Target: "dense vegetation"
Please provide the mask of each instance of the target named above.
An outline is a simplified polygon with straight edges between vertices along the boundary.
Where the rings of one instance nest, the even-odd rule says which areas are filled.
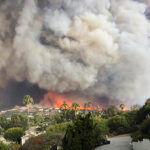
[[[45,150],[50,149],[54,146],[59,145],[65,150],[91,150],[98,146],[102,145],[106,139],[107,136],[112,136],[116,135],[129,133],[133,133],[131,136],[134,141],[141,141],[145,138],[150,139],[150,99],[148,99],[143,107],[139,108],[138,104],[134,106],[129,110],[124,110],[125,106],[124,104],[120,104],[119,108],[111,104],[107,109],[101,109],[101,106],[94,107],[91,102],[86,103],[83,110],[80,110],[80,106],[78,103],[74,102],[70,108],[66,102],[61,105],[60,110],[53,115],[42,114],[34,113],[31,118],[29,118],[30,112],[30,105],[34,103],[33,99],[29,95],[25,96],[23,101],[26,105],[28,109],[27,113],[17,114],[13,114],[9,117],[2,115],[0,117],[0,134],[4,136],[5,139],[12,143],[8,144],[7,147],[4,143],[0,143],[0,149],[7,150],[34,150],[32,149],[41,150]],[[29,138],[23,146],[17,145],[21,143],[21,138],[30,127],[38,127],[37,132],[43,133],[40,135],[35,137]]]
[[[134,133],[133,133],[131,137],[132,137],[133,141],[142,141],[144,139],[150,139],[150,99],[148,99],[143,107],[139,110],[137,114],[138,130]]]

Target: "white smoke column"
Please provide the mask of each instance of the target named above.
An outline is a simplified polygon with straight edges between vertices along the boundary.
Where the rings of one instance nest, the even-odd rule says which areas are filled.
[[[11,42],[3,42],[2,31],[0,33],[0,79],[1,77],[0,84],[4,85],[1,81],[5,82],[11,79],[18,81],[22,81],[27,80],[31,83],[36,84],[41,88],[59,92],[66,92],[79,91],[84,94],[87,93],[90,95],[107,95],[109,98],[124,101],[129,101],[132,103],[142,103],[149,96],[150,86],[150,82],[149,78],[150,74],[150,54],[149,50],[150,44],[149,38],[150,30],[150,26],[149,21],[145,15],[148,2],[144,4],[145,1],[121,0],[68,0],[27,0],[20,2],[24,7],[19,9],[19,15],[15,19],[9,20],[15,24],[13,28],[15,32],[9,30],[12,34]],[[1,22],[0,25],[1,29],[10,27],[7,23],[5,17],[6,10],[2,11],[3,7],[0,7],[1,14],[0,17]],[[20,8],[19,0],[6,1],[9,4],[14,3]],[[2,2],[1,6],[5,6],[7,9],[7,5]]]

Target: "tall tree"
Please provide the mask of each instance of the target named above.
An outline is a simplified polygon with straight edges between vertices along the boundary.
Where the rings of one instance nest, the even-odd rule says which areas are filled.
[[[85,111],[87,107],[87,103],[85,103],[84,105],[84,109]]]
[[[107,108],[106,112],[107,110],[107,113],[109,116],[110,117],[114,116],[118,114],[118,110],[115,105],[111,105]]]
[[[34,100],[33,99],[30,95],[25,95],[27,96],[24,96],[23,100],[23,104],[25,104],[27,106],[28,110],[28,126],[29,124],[29,113],[30,105],[33,104],[34,104]]]
[[[72,105],[72,107],[75,111],[75,115],[77,112],[77,111],[80,107],[80,105],[76,102],[75,101]]]
[[[66,110],[68,108],[68,104],[66,102],[65,100],[61,106],[61,108]]]
[[[120,104],[120,107],[122,111],[124,110],[125,106],[124,104]]]
[[[92,102],[91,101],[87,103],[87,107],[90,107],[91,109],[92,105]]]

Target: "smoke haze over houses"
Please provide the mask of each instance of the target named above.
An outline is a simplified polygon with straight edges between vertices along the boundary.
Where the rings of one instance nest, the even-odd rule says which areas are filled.
[[[141,104],[150,96],[150,23],[149,19],[150,9],[150,0],[81,0],[10,0],[0,0],[0,96],[1,104],[8,102],[9,106],[19,100],[11,96],[10,91],[14,89],[18,89],[18,84],[22,85],[19,98],[24,94],[28,93],[32,95],[33,91],[37,91],[37,96],[39,91],[43,91],[37,99],[41,98],[41,95],[48,91],[53,91],[66,94],[70,93],[72,95],[76,94],[87,98],[89,97],[98,101],[101,99],[114,103],[118,100],[132,104],[136,103]],[[24,92],[28,87],[30,92]],[[17,96],[17,90],[12,93]]]

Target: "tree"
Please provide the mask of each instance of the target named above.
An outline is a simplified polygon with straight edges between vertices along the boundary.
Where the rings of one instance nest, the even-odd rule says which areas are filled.
[[[146,104],[141,108],[139,110],[137,115],[137,119],[139,124],[144,120],[150,115],[150,99],[146,99],[148,100],[144,103]]]
[[[6,116],[0,116],[0,126],[5,130],[7,130],[10,126],[10,122],[7,118]]]
[[[8,140],[15,142],[19,144],[21,143],[21,138],[24,134],[24,132],[22,128],[9,128],[9,129],[5,131],[4,137],[7,141]]]
[[[107,114],[111,117],[114,116],[118,114],[118,109],[115,107],[117,106],[111,105],[107,108],[106,112],[107,110]]]
[[[34,101],[32,97],[29,96],[31,95],[27,95],[25,96],[24,96],[23,100],[23,104],[25,104],[28,108],[28,126],[29,124],[29,106],[32,104],[34,104]]]
[[[85,111],[87,107],[87,103],[85,103],[84,105],[84,109]]]
[[[129,127],[129,125],[125,117],[120,115],[117,115],[113,117],[108,120],[108,125],[110,129],[110,132],[114,134],[121,134],[128,133],[129,129],[128,131]]]
[[[28,121],[27,117],[25,115],[17,114],[12,114],[11,117],[10,124],[11,128],[16,127],[20,127],[24,129],[25,131],[27,129]]]
[[[78,103],[74,102],[72,105],[72,107],[75,111],[75,115],[77,111],[80,107],[80,105]]]
[[[125,117],[129,125],[129,132],[134,132],[138,129],[137,126],[137,116],[138,110],[132,110],[124,112],[124,114],[123,114]]]
[[[120,104],[120,107],[122,111],[124,110],[125,106],[124,104]]]
[[[86,106],[91,108],[92,106],[92,102],[88,102],[87,104],[88,105]]]
[[[141,141],[143,141],[143,139],[149,139],[150,141],[150,118],[149,118],[145,120],[144,120],[140,126],[138,131],[137,131],[131,135],[132,139],[132,141],[136,142]]]
[[[34,122],[36,125],[40,125],[44,120],[44,118],[43,117],[39,115],[35,115],[34,118]]]
[[[63,140],[63,145],[62,143],[63,149],[64,150],[91,150],[95,148],[95,146],[100,145],[101,145],[103,140],[103,136],[100,131],[100,128],[97,128],[97,127],[92,118],[90,113],[85,116],[79,115],[77,117],[74,121],[72,126],[68,126],[65,136]]]
[[[136,104],[132,106],[131,109],[132,110],[139,110],[140,108],[141,107],[137,104]]]
[[[68,108],[68,104],[66,102],[65,100],[61,106],[61,108],[66,110]]]

